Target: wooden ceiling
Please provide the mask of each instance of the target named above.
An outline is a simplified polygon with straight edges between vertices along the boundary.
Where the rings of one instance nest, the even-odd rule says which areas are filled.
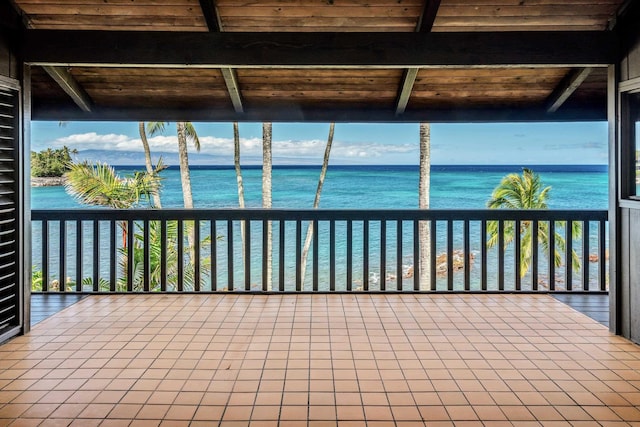
[[[611,32],[616,16],[626,1],[618,0],[61,0],[12,0],[26,30],[27,61],[31,63],[33,117],[54,120],[177,119],[194,120],[429,121],[605,119],[606,115],[607,62],[606,45],[588,42]],[[184,60],[166,59],[183,53]],[[279,38],[279,34],[291,34],[291,38]],[[36,42],[28,43],[33,32]],[[55,44],[58,36],[66,42]]]

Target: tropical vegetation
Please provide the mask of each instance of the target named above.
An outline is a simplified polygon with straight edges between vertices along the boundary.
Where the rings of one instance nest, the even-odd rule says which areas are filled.
[[[530,169],[524,168],[522,174],[511,173],[504,177],[493,191],[490,199],[487,203],[487,207],[493,209],[548,209],[548,198],[552,187],[543,184],[539,175]],[[520,230],[515,230],[515,221],[505,221],[504,226],[504,247],[507,248],[519,233],[521,245],[520,252],[520,273],[523,278],[530,268],[533,256],[533,251],[538,249],[533,247],[533,221],[520,221]],[[566,242],[562,232],[566,227],[566,221],[558,221],[554,233],[555,246],[553,250],[553,263],[557,267],[562,265],[562,255],[566,250]],[[548,222],[540,221],[538,225],[538,241],[541,246],[546,257],[550,252],[550,227]],[[487,225],[488,239],[487,244],[489,248],[496,246],[499,240],[499,226],[497,221],[489,221]],[[571,236],[575,239],[581,238],[581,225],[576,222],[572,222]],[[573,270],[580,270],[580,260],[574,249],[571,254]]]
[[[71,154],[77,154],[77,150],[71,149],[65,146],[63,148],[57,149],[48,148],[48,149],[37,152],[32,151],[30,159],[31,169],[31,175],[34,177],[61,177],[69,170],[69,166],[72,162]]]

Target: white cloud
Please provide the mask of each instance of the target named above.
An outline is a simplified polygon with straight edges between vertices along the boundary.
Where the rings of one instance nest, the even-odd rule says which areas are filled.
[[[98,150],[123,151],[143,151],[141,139],[119,134],[98,134],[94,132],[80,134],[75,134],[59,138],[53,141],[51,145],[55,147],[67,146],[81,151],[93,149]],[[382,158],[386,156],[401,155],[418,151],[417,144],[387,144],[368,142],[343,142],[336,140],[333,145],[331,155],[332,159],[341,160],[373,158]],[[282,140],[273,142],[273,158],[317,158],[319,163],[323,155],[326,145],[326,140],[313,139],[315,140]],[[229,138],[222,138],[211,136],[200,136],[201,153],[222,156],[233,156],[233,140]],[[161,135],[147,138],[152,152],[177,153],[177,137]],[[243,156],[262,156],[262,138],[241,138],[241,152]]]

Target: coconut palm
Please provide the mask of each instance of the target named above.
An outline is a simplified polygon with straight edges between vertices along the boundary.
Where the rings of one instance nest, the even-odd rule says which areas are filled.
[[[329,132],[322,165],[314,200],[313,207],[315,209],[319,208],[320,198],[324,181],[328,167],[329,159],[334,136],[335,123],[330,123]],[[304,290],[304,281],[306,270],[307,259],[311,244],[314,231],[313,227],[313,223],[309,222],[306,237],[302,253],[301,262],[301,289]]]
[[[262,182],[262,207],[269,209],[272,207],[272,123],[266,122],[263,125],[263,159]],[[267,281],[266,286],[269,292],[272,288],[272,223],[268,220],[267,229],[267,245],[266,252],[267,262],[266,271]]]
[[[237,181],[239,208],[244,210],[245,206],[244,189],[243,180],[240,162],[240,143],[238,122],[233,122],[234,148],[234,163]],[[245,233],[245,224],[243,220],[241,224],[242,254],[244,262],[246,262]]]
[[[137,172],[132,176],[123,178],[117,175],[114,168],[105,163],[98,162],[94,163],[86,161],[79,163],[70,163],[68,172],[64,175],[66,179],[65,188],[69,194],[83,204],[121,209],[127,209],[138,205],[145,200],[149,203],[154,194],[158,193],[160,185],[160,177],[154,173],[150,174],[142,172]],[[161,163],[157,166],[161,168]]]
[[[155,171],[152,163],[150,149],[145,128],[145,122],[139,122],[138,127],[140,136],[144,151],[145,157],[145,164],[148,175],[149,174],[159,173],[164,167],[161,170],[156,167]],[[162,208],[160,196],[159,192],[153,196],[154,207],[159,209]]]
[[[522,175],[513,173],[505,176],[494,190],[487,206],[492,209],[548,209],[547,200],[551,187],[543,185],[540,176],[528,168],[524,168]],[[520,233],[521,239],[520,264],[521,277],[525,275],[530,267],[534,249],[532,244],[533,232],[532,221],[521,221],[519,230],[515,230],[515,221],[506,221],[504,225],[504,243],[505,249],[515,239],[516,233]],[[559,230],[566,227],[566,221],[559,222],[554,234],[555,240],[555,247],[553,251],[554,264],[559,267],[562,263],[562,255],[566,250],[566,242]],[[545,255],[550,254],[549,224],[545,222],[538,222],[538,241],[542,245]],[[497,221],[488,221],[487,226],[489,238],[486,245],[490,248],[496,245],[499,239],[499,226]],[[581,225],[577,222],[573,222],[571,232],[574,239],[581,238]],[[574,270],[580,270],[580,261],[576,252],[572,250],[572,266]]]
[[[197,151],[200,151],[200,142],[193,123],[189,122],[177,122],[176,126],[178,142],[178,150],[184,207],[188,209],[193,209],[193,199],[190,176],[187,143],[192,142]],[[167,122],[148,122],[146,126],[147,133],[151,136],[162,133],[166,130]]]
[[[419,140],[420,154],[418,203],[419,209],[429,209],[430,179],[430,123],[420,123],[420,136]],[[430,260],[431,256],[430,233],[429,223],[425,221],[420,221],[419,226],[419,240],[420,244],[419,263],[419,269],[414,269],[414,274],[419,274],[421,290],[425,290],[429,289],[430,281]]]

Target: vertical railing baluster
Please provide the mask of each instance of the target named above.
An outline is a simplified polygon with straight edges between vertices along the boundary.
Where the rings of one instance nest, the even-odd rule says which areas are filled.
[[[403,225],[401,220],[397,220],[396,235],[396,288],[399,292],[403,290],[403,273],[402,269],[403,265],[402,260],[403,254],[402,241]]]
[[[419,221],[414,219],[413,224],[413,286],[413,291],[420,291],[420,267],[421,269],[420,260],[420,246],[422,242],[420,242],[419,229]]]
[[[330,237],[330,281],[330,291],[335,291],[335,280],[336,250],[335,224],[335,220],[333,218],[330,222],[330,229],[329,233]]]
[[[116,255],[118,251],[117,244],[116,236],[117,224],[115,220],[110,220],[110,230],[109,228],[110,239],[109,252],[110,256],[109,265],[109,269],[110,291],[113,292],[116,290],[117,275],[116,264],[117,264]]]
[[[150,268],[150,225],[149,220],[145,219],[143,222],[143,246],[144,244],[143,253],[143,288],[146,293],[150,290],[150,277],[151,273]]]
[[[285,289],[285,232],[286,220],[280,220],[279,223],[279,289],[282,293]]]
[[[295,224],[296,229],[295,234],[295,260],[296,264],[295,269],[295,287],[297,292],[300,292],[302,288],[301,272],[302,270],[301,260],[302,240],[302,224],[300,219],[298,219]]]
[[[436,243],[437,239],[437,222],[435,219],[431,219],[430,224],[430,283],[430,287],[431,291],[437,291],[437,268],[436,264],[437,254],[437,247]]]
[[[228,278],[227,291],[235,291],[234,278],[234,260],[233,221],[231,220],[227,220],[227,268]]]
[[[453,291],[453,229],[453,220],[447,220],[447,253],[446,257],[447,261],[447,288],[449,291]]]
[[[82,220],[76,220],[76,292],[81,292],[82,290],[83,262],[83,249]]]
[[[470,276],[471,270],[471,261],[470,238],[470,222],[467,218],[463,223],[463,242],[464,250],[463,248],[464,256],[464,288],[466,291],[470,291],[471,280]]]
[[[59,270],[59,292],[66,292],[66,233],[67,235],[66,226],[66,221],[61,219],[60,224],[60,230],[59,243],[60,247]]]
[[[385,292],[386,288],[386,220],[382,219],[380,223],[380,279],[380,290]]]
[[[181,293],[184,289],[184,229],[185,225],[184,220],[181,218],[177,220],[177,277],[176,290]]]
[[[363,224],[363,291],[369,291],[369,221],[364,219]]]
[[[192,251],[194,259],[192,260],[193,264],[194,271],[193,280],[193,288],[196,292],[200,291],[201,279],[201,260],[200,251],[201,247],[200,226],[200,221],[195,219],[193,223],[194,231],[193,235],[194,239],[193,245],[195,246],[189,251]]]
[[[566,223],[565,243],[566,241],[565,262],[566,267],[565,270],[566,290],[570,291],[572,290],[573,278],[572,274],[573,262],[572,254],[573,250],[573,242],[572,233],[571,233],[573,221],[569,220]]]
[[[514,249],[514,258],[515,270],[514,274],[515,284],[515,290],[520,292],[521,288],[521,271],[522,267],[521,260],[521,243],[522,239],[521,232],[521,220],[516,220],[514,224],[514,236],[515,240]]]
[[[168,280],[167,273],[167,236],[169,221],[163,219],[159,222],[160,232],[160,271],[160,290],[164,293],[167,289]]]
[[[606,225],[606,220],[599,221],[598,236],[598,265],[599,289],[602,291],[606,291]]]
[[[127,282],[127,291],[129,292],[133,291],[134,273],[134,240],[135,228],[134,230],[135,222],[130,218],[127,222]]]
[[[582,274],[583,290],[588,291],[590,287],[589,284],[589,250],[590,246],[589,242],[590,228],[590,224],[588,220],[583,221],[582,238]]]
[[[505,227],[504,220],[500,219],[498,222],[498,289],[503,292],[504,288],[504,270],[505,266],[504,259],[505,252],[504,247],[504,231]]]
[[[550,219],[549,224],[549,271],[549,290],[554,292],[555,288],[555,249],[556,245],[555,238],[555,221]]]
[[[312,284],[313,291],[318,291],[319,285],[319,223],[317,219],[313,221],[312,225],[313,229],[313,256],[312,260],[313,276],[313,286]]]
[[[269,220],[263,220],[262,223],[262,290],[266,292],[266,291],[270,290],[268,288],[269,277],[268,276],[268,240]]]
[[[245,247],[244,256],[244,265],[245,287],[245,291],[251,291],[251,228],[251,221],[247,220],[243,222],[245,223],[244,243],[244,249]]]
[[[532,271],[532,290],[538,290],[538,278],[539,256],[539,220],[532,220],[532,263],[531,267]]]
[[[346,276],[346,287],[347,291],[352,291],[353,276],[352,243],[352,237],[353,233],[352,226],[352,221],[348,219],[347,224],[347,252],[346,269],[347,267]]]
[[[100,289],[99,285],[100,277],[100,229],[99,224],[101,223],[97,219],[93,221],[93,269],[92,273],[93,279],[93,291],[97,293]]]
[[[43,292],[49,291],[49,221],[45,219],[42,222],[42,272],[42,288]]]
[[[211,283],[211,291],[217,291],[217,277],[218,273],[217,262],[217,225],[216,220],[210,220],[210,226],[211,240],[210,251]]]
[[[487,289],[487,271],[488,267],[487,246],[487,221],[482,219],[481,224],[480,242],[481,274],[481,290],[486,291]]]

